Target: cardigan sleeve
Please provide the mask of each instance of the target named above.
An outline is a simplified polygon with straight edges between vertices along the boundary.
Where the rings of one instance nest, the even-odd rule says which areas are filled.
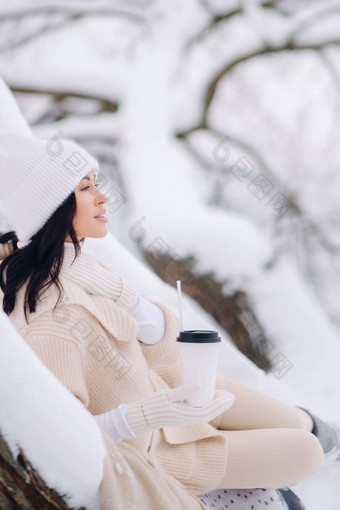
[[[86,381],[86,374],[82,354],[77,344],[71,341],[67,340],[64,337],[49,333],[45,335],[39,334],[30,335],[24,339],[40,359],[68,390],[76,396],[83,404],[87,408],[89,401],[89,396]]]
[[[148,345],[141,342],[140,343],[143,353],[149,365],[155,369],[154,367],[178,363],[179,357],[179,346],[176,340],[180,330],[180,324],[179,319],[175,313],[162,303],[151,298],[145,294],[141,294],[141,296],[155,305],[161,310],[164,316],[165,324],[165,330],[163,338],[157,343],[153,345]]]

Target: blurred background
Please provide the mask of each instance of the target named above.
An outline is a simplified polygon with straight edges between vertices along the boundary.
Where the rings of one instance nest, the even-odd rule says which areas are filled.
[[[175,288],[177,279],[181,279],[183,293],[224,332],[229,342],[256,366],[298,395],[302,403],[326,418],[340,421],[340,308],[339,304],[340,282],[340,1],[314,0],[229,0],[71,1],[0,1],[0,76],[9,87],[34,133],[53,144],[63,137],[74,139],[97,157],[100,163],[99,187],[107,194],[108,230],[123,247],[164,282]],[[11,118],[10,105],[0,97],[1,122]],[[3,210],[0,216],[0,232],[7,232],[11,227]],[[335,495],[327,510],[336,510]]]
[[[249,259],[264,258],[271,269],[283,257],[288,257],[336,330],[340,332],[340,309],[338,302],[340,287],[340,242],[339,229],[340,151],[339,136],[340,114],[340,1],[211,1],[197,0],[183,2],[139,1],[49,2],[41,1],[0,3],[0,74],[11,89],[25,117],[37,135],[53,140],[63,136],[72,137],[96,155],[101,165],[100,185],[109,198],[110,230],[137,258],[151,251],[145,235],[162,237],[156,254],[164,254],[169,242],[173,252],[179,252],[182,263],[190,254],[210,270],[217,269],[195,251],[195,245],[210,243],[213,251],[222,239],[225,257],[220,276],[242,277],[248,270],[230,254],[232,250],[249,265]],[[233,246],[237,240],[237,223],[231,233],[221,227],[227,216],[244,220],[264,234],[264,240],[258,238],[252,254],[239,252]],[[215,232],[205,232],[195,216],[196,209],[216,214]],[[173,228],[164,224],[172,214]],[[269,239],[270,246],[260,246]]]

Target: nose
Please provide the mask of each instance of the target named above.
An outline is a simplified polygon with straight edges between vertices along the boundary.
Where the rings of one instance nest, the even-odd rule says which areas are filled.
[[[99,203],[107,203],[108,201],[108,197],[103,193],[99,190],[98,191],[98,192],[96,196],[96,201]]]

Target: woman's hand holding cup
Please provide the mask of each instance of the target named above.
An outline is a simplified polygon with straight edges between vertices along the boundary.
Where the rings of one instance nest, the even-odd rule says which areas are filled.
[[[201,381],[197,378],[176,388],[167,391],[167,396],[173,403],[173,407],[179,412],[182,410],[187,415],[188,408],[190,407],[191,423],[197,423],[201,421],[200,418],[204,416],[203,421],[210,421],[230,408],[233,404],[235,400],[235,395],[225,390],[215,390],[213,399],[203,406],[198,407],[196,406],[192,406],[186,402],[191,397],[201,388]]]

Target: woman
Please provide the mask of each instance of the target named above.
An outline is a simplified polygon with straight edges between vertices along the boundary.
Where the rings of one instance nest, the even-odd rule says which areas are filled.
[[[79,146],[67,140],[58,141],[57,150],[43,140],[7,135],[0,138],[1,189],[0,194],[14,230],[1,238],[3,259],[0,269],[0,282],[3,293],[3,308],[19,332],[41,359],[94,416],[99,426],[118,446],[127,460],[134,454],[168,481],[180,500],[180,487],[193,496],[215,489],[274,488],[292,486],[310,476],[322,467],[324,459],[323,447],[313,432],[315,423],[311,414],[301,408],[284,403],[218,374],[214,401],[202,409],[193,408],[182,402],[195,388],[180,387],[180,372],[176,337],[180,328],[177,316],[162,303],[136,293],[130,282],[123,280],[106,267],[80,250],[85,237],[100,238],[107,234],[104,205],[109,200],[96,186],[95,179],[98,173],[98,162]],[[198,499],[192,498],[190,505],[198,505]],[[176,508],[170,504],[154,508]],[[182,508],[191,508],[186,500]]]

